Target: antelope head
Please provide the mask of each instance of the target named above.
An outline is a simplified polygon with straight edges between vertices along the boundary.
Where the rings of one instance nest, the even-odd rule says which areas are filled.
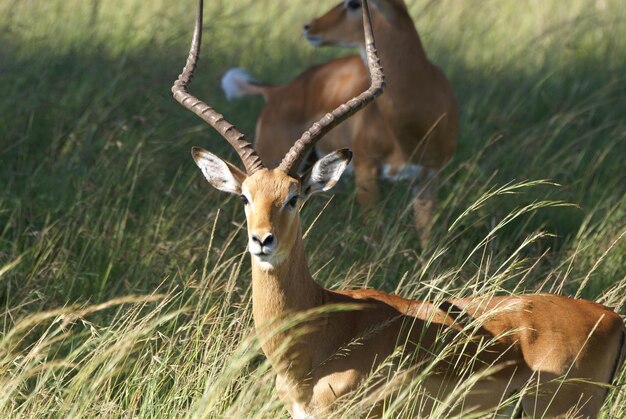
[[[244,206],[248,232],[248,250],[259,265],[265,269],[275,268],[288,259],[290,251],[301,237],[299,211],[301,204],[313,194],[331,189],[337,182],[350,161],[352,154],[348,149],[339,150],[322,158],[303,176],[291,176],[279,168],[273,169],[262,168],[249,175],[207,151],[195,146],[192,150],[193,158],[209,183],[219,190],[235,194],[239,196]]]
[[[319,160],[307,173],[300,175],[296,171],[302,159],[320,138],[335,126],[365,106],[381,93],[384,86],[384,77],[375,48],[367,3],[363,9],[363,22],[365,30],[366,49],[372,82],[370,88],[317,121],[297,140],[277,168],[266,168],[252,146],[239,131],[220,114],[208,105],[190,94],[187,90],[197,64],[201,42],[203,1],[199,0],[194,33],[187,62],[181,74],[172,87],[174,98],[217,130],[233,147],[239,155],[245,168],[245,172],[200,147],[192,148],[192,157],[210,184],[219,190],[238,195],[244,203],[248,232],[248,248],[254,259],[265,269],[275,268],[286,260],[296,241],[301,239],[299,211],[301,204],[313,194],[330,189],[336,184],[351,158],[352,153],[346,149],[336,151]]]
[[[365,40],[362,19],[362,0],[345,0],[321,16],[314,19],[303,27],[305,36],[310,43],[315,46],[324,46],[328,45],[346,47],[363,47]],[[371,0],[372,5],[375,10],[387,19],[391,19],[396,12],[407,13],[405,3],[401,0]]]

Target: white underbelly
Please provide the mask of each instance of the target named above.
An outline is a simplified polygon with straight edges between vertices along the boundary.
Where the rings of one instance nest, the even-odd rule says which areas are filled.
[[[291,413],[294,419],[315,419],[313,415],[308,415],[304,409],[301,405],[297,403],[293,403],[291,406]]]
[[[422,165],[411,163],[412,164],[407,164],[400,168],[399,170],[387,164],[383,165],[380,175],[381,179],[393,182],[408,181],[413,181],[420,177],[423,173],[425,169]]]
[[[380,171],[379,177],[383,180],[393,182],[412,182],[421,177],[428,179],[437,173],[433,170],[424,168],[422,165],[414,163],[409,163],[401,167],[384,164]],[[344,178],[350,176],[350,177],[354,176],[354,166],[352,160],[344,171]],[[319,160],[327,154],[317,148],[315,148],[315,154]],[[428,171],[427,176],[424,176],[424,170]]]

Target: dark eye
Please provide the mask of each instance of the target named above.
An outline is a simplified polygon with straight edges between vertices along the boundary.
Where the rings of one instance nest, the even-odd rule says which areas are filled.
[[[248,204],[249,202],[245,195],[241,194],[239,198],[240,198],[240,199],[244,205],[244,206]]]
[[[298,201],[298,197],[299,196],[295,195],[288,201],[287,206],[291,208],[295,208],[296,205]]]
[[[359,0],[349,0],[345,2],[345,4],[346,8],[350,10],[356,10],[360,8],[361,6],[361,1]]]

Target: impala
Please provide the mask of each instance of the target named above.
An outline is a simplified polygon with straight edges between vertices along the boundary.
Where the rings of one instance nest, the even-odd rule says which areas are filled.
[[[311,310],[342,305],[343,310],[323,311],[308,321],[305,328],[281,329],[260,342],[277,375],[277,389],[288,410],[296,418],[322,417],[332,412],[336,400],[358,389],[370,373],[400,348],[403,355],[399,362],[413,364],[399,373],[392,365],[388,370],[401,387],[439,354],[438,360],[422,384],[424,392],[443,399],[470,374],[496,366],[494,372],[476,382],[457,411],[460,415],[467,409],[496,410],[502,398],[530,387],[536,391],[521,393],[521,407],[527,415],[556,416],[572,412],[587,417],[596,417],[625,353],[625,327],[620,317],[610,309],[597,303],[547,294],[453,299],[436,304],[413,301],[374,290],[339,291],[324,289],[313,280],[306,262],[299,212],[302,203],[313,194],[332,188],[350,161],[352,153],[345,149],[330,153],[319,160],[303,176],[297,173],[301,159],[327,131],[364,107],[383,91],[384,79],[374,44],[367,2],[362,3],[366,54],[371,80],[369,88],[322,118],[301,135],[276,168],[267,168],[253,147],[237,129],[211,107],[189,93],[188,88],[197,64],[201,38],[203,1],[199,0],[195,28],[187,63],[172,89],[175,99],[212,126],[231,144],[242,160],[245,172],[205,150],[194,147],[191,155],[209,183],[219,190],[240,196],[245,208],[248,234],[248,249],[251,255],[253,315],[256,331],[262,336],[266,326],[277,319]],[[383,399],[373,398],[370,416],[383,414]],[[414,414],[428,415],[432,406],[424,402]],[[450,352],[441,351],[447,345],[454,347]],[[469,331],[466,324],[476,324]]]
[[[423,241],[428,240],[437,191],[437,173],[455,152],[458,129],[457,107],[452,89],[443,72],[428,60],[413,22],[402,0],[372,0],[373,10],[372,18],[379,45],[381,62],[387,74],[388,86],[384,96],[319,142],[316,147],[318,154],[324,155],[338,148],[346,147],[354,149],[354,165],[357,199],[362,206],[370,207],[378,200],[379,192],[378,179],[399,180],[411,180],[420,184],[414,202],[416,223]],[[257,122],[255,146],[260,156],[269,167],[274,167],[292,144],[295,137],[318,118],[367,88],[369,81],[367,70],[360,56],[352,56],[334,60],[307,70],[285,85],[275,86],[257,82],[241,69],[230,70],[221,81],[228,98],[260,93],[267,102]],[[365,47],[360,16],[361,0],[346,0],[306,26],[305,33],[311,44]]]

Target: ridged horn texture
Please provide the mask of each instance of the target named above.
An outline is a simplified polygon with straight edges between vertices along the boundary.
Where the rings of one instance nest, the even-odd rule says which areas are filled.
[[[365,41],[365,50],[371,81],[370,87],[362,93],[339,106],[316,122],[298,139],[283,159],[279,167],[282,171],[294,177],[302,159],[313,146],[327,133],[337,125],[363,108],[383,92],[385,83],[383,70],[375,46],[370,14],[367,0],[362,0],[362,6]]]
[[[250,175],[264,167],[261,160],[251,144],[246,140],[244,135],[239,131],[220,114],[208,105],[195,97],[188,92],[188,87],[193,77],[196,66],[199,59],[199,53],[201,42],[203,14],[203,0],[199,0],[194,31],[188,58],[182,72],[174,83],[172,90],[174,98],[186,108],[192,111],[210,125],[224,137],[231,145],[239,155],[245,167],[247,173]]]

